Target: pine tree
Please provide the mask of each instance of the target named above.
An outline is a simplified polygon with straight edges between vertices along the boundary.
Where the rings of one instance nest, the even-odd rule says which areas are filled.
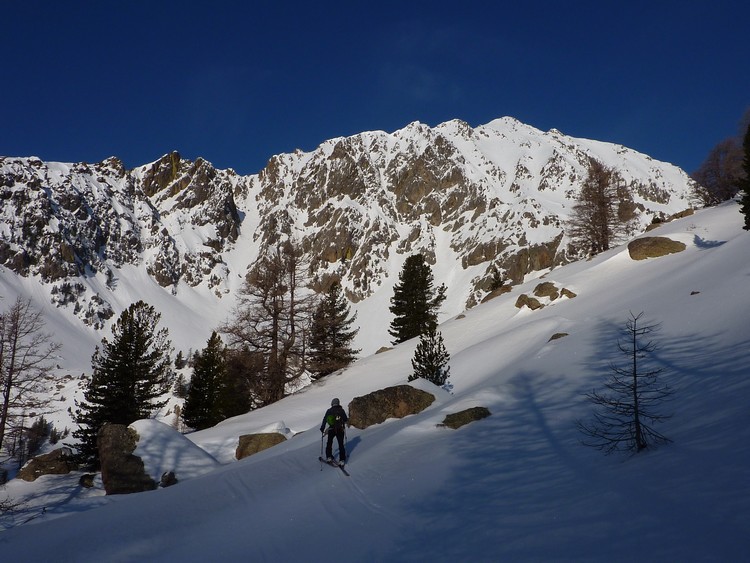
[[[416,254],[407,258],[399,275],[399,280],[394,287],[394,294],[391,300],[390,312],[396,316],[390,324],[389,334],[396,339],[392,343],[397,344],[425,333],[429,328],[437,326],[437,313],[446,296],[446,288],[444,284],[435,289],[433,285],[433,275],[430,266],[426,263],[422,254]]]
[[[82,402],[77,402],[76,421],[79,427],[72,435],[79,440],[78,449],[79,457],[86,462],[98,464],[97,435],[102,425],[108,423],[128,425],[137,420],[149,417],[167,402],[160,397],[169,390],[171,344],[166,327],[157,331],[156,327],[161,316],[154,308],[139,300],[122,313],[112,328],[113,337],[111,342],[104,337],[92,356],[92,374]]]
[[[202,352],[198,352],[195,356],[191,383],[182,412],[182,416],[185,424],[197,430],[208,428],[227,418],[224,413],[221,402],[222,396],[222,388],[226,384],[227,370],[224,347],[221,338],[217,333],[213,332]]]
[[[310,353],[309,369],[314,375],[314,379],[318,379],[347,366],[355,360],[359,351],[352,348],[351,343],[357,334],[359,329],[351,329],[352,325],[356,319],[356,312],[352,317],[349,305],[338,282],[334,282],[318,304],[313,314],[309,341]]]
[[[744,224],[743,229],[750,230],[750,126],[749,124],[743,142],[744,158],[742,168],[743,174],[738,178],[737,185],[740,191],[740,211],[744,216]]]
[[[411,362],[414,373],[407,379],[411,381],[421,378],[425,379],[439,386],[445,385],[448,379],[450,370],[448,364],[450,357],[444,345],[442,334],[436,331],[435,327],[431,326],[426,333],[420,336],[420,341],[415,350],[415,354]]]

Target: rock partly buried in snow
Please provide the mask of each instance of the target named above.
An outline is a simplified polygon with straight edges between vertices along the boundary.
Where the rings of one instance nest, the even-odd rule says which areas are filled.
[[[66,474],[78,469],[78,465],[74,460],[70,448],[64,447],[53,450],[53,451],[46,454],[35,457],[28,462],[18,473],[18,477],[23,480],[31,482],[43,475],[54,474]]]
[[[286,441],[286,437],[278,433],[259,433],[257,434],[249,434],[240,436],[238,445],[236,449],[235,458],[239,460],[259,452]]]
[[[211,472],[221,464],[207,452],[198,446],[172,426],[153,419],[145,419],[133,422],[129,427],[135,430],[140,438],[133,454],[141,458],[144,462],[146,473],[156,481],[163,481],[165,475],[174,474],[174,480],[180,482]],[[171,482],[171,478],[166,479]]]
[[[558,289],[553,282],[542,282],[536,286],[533,292],[536,297],[548,297],[552,301],[556,300],[560,294]]]
[[[400,418],[421,412],[434,402],[435,396],[430,393],[415,388],[409,385],[400,385],[375,391],[364,396],[355,398],[348,404],[349,416],[349,423],[359,429],[364,429],[372,425],[381,423],[390,418]]]
[[[493,299],[499,296],[512,291],[512,287],[509,285],[504,285],[492,291],[486,296],[482,300],[481,302],[484,303]]]
[[[677,253],[685,250],[686,246],[684,243],[670,239],[666,237],[643,237],[631,241],[628,245],[628,249],[631,259],[636,260],[643,260],[649,258],[660,257],[668,254]]]
[[[157,487],[157,482],[146,473],[143,460],[132,453],[135,449],[139,439],[138,434],[135,430],[124,425],[114,424],[105,424],[98,433],[97,439],[101,468],[102,480],[106,494],[125,494],[153,490]]]
[[[570,299],[577,297],[577,294],[567,288],[563,288],[561,291],[561,295]]]
[[[447,415],[443,421],[442,426],[448,427],[453,429],[457,429],[467,424],[487,417],[491,415],[490,411],[484,407],[473,407],[459,412]]]
[[[536,310],[545,307],[538,299],[529,296],[525,294],[521,294],[517,299],[515,304],[516,308],[522,309],[525,306],[532,310]]]
[[[564,332],[557,332],[559,333],[555,333],[549,338],[548,342],[563,338],[569,335],[568,333]]]

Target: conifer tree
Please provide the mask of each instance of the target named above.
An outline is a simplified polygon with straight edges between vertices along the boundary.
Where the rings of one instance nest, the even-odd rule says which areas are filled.
[[[744,224],[743,229],[750,230],[750,126],[749,124],[743,142],[744,158],[742,168],[743,174],[738,178],[737,185],[740,191],[740,211],[744,216]]]
[[[151,306],[139,300],[122,313],[112,328],[112,342],[104,337],[92,356],[92,374],[82,402],[77,402],[76,421],[79,427],[72,435],[79,440],[78,451],[81,460],[98,464],[97,435],[104,423],[128,425],[137,420],[149,417],[167,402],[160,397],[169,390],[171,345],[166,328],[156,330],[161,315]]]
[[[319,302],[313,314],[309,341],[310,351],[309,370],[313,373],[314,380],[323,377],[352,363],[355,359],[359,350],[352,348],[351,343],[357,334],[359,329],[351,329],[352,325],[356,319],[356,312],[352,317],[349,305],[338,282],[334,282]]]
[[[185,424],[197,430],[208,428],[227,418],[223,411],[221,400],[223,396],[222,389],[226,383],[227,371],[225,352],[221,337],[214,331],[202,352],[196,352],[191,383],[182,412],[182,416]]]
[[[419,378],[423,378],[439,386],[445,385],[449,376],[450,368],[448,364],[450,357],[445,347],[441,332],[436,332],[435,326],[430,326],[425,334],[420,335],[420,341],[415,350],[415,354],[411,362],[414,372],[408,379],[410,382]]]
[[[444,284],[435,289],[433,285],[434,281],[431,267],[426,263],[423,254],[415,254],[407,258],[399,275],[399,280],[394,287],[394,292],[389,309],[395,316],[390,325],[389,334],[396,339],[392,343],[397,344],[426,333],[429,328],[437,327],[437,313],[446,296],[446,288]]]

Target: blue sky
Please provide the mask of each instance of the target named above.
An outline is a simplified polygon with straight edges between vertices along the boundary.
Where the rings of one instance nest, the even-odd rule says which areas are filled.
[[[0,110],[0,156],[38,156],[51,161],[94,162],[115,154],[130,168],[150,162],[173,149],[190,159],[202,156],[221,168],[231,167],[243,174],[257,173],[273,154],[313,149],[324,140],[368,130],[394,131],[416,120],[432,126],[457,117],[475,127],[507,114],[542,130],[556,128],[569,135],[619,143],[693,171],[716,143],[737,132],[738,123],[750,103],[750,47],[747,31],[750,9],[740,1],[520,2],[244,2],[138,1],[64,2],[32,0],[8,3],[2,7]]]

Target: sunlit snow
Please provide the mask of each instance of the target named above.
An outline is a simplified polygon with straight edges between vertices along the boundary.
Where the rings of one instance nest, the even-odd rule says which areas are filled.
[[[321,450],[320,421],[333,396],[346,405],[353,398],[387,386],[406,383],[415,343],[409,341],[386,352],[363,358],[350,368],[273,405],[224,422],[210,429],[182,436],[165,422],[139,421],[135,426],[143,437],[138,452],[157,481],[162,471],[175,469],[178,485],[129,496],[104,496],[99,481],[91,491],[78,486],[79,475],[42,477],[32,484],[13,479],[0,494],[27,502],[24,511],[0,519],[0,553],[10,561],[429,561],[746,561],[750,552],[750,356],[750,233],[743,231],[737,203],[731,202],[664,225],[649,233],[686,242],[685,252],[641,261],[630,260],[626,247],[615,248],[592,259],[552,270],[543,279],[575,292],[576,298],[561,297],[536,311],[514,307],[520,293],[531,293],[540,280],[531,280],[508,293],[440,324],[451,359],[452,395],[424,381],[416,384],[435,393],[437,402],[420,414],[348,432],[349,476],[316,460]],[[655,361],[667,369],[666,379],[676,394],[666,408],[674,417],[659,428],[674,443],[631,456],[605,455],[581,445],[575,422],[592,411],[583,394],[604,383],[610,361],[621,361],[616,339],[631,311],[662,324]],[[280,430],[289,441],[240,461],[233,460],[239,434]],[[493,415],[455,431],[438,426],[447,414],[473,406],[486,406]],[[166,293],[138,278],[122,285],[157,308],[166,307]],[[384,301],[359,317],[360,324],[377,315],[380,327],[391,319]],[[77,333],[66,337],[90,341],[93,333]],[[568,333],[567,337],[549,340],[554,333]],[[81,329],[56,325],[57,331]]]

